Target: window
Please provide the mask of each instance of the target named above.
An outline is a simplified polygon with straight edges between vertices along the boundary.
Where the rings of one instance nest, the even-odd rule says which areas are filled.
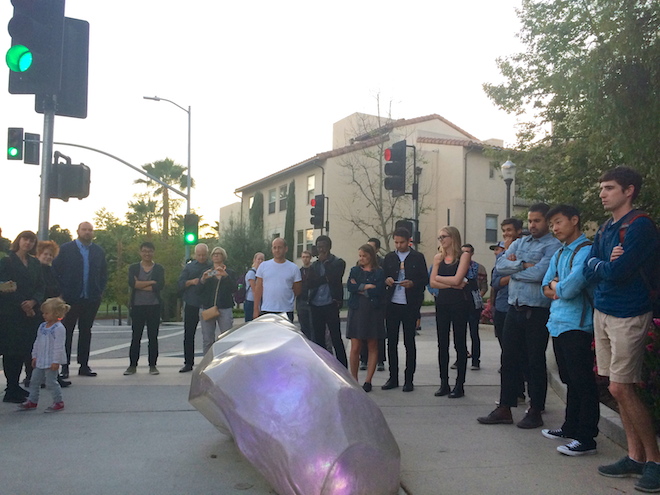
[[[492,244],[496,243],[498,240],[498,215],[486,214],[486,229],[485,242]]]
[[[307,177],[307,204],[309,205],[314,197],[315,195],[315,175],[312,175]]]
[[[250,196],[248,202],[248,208],[252,208],[252,206],[254,202],[254,196]]]
[[[307,250],[311,251],[313,244],[313,236],[314,232],[313,229],[308,229],[304,230],[298,230],[296,237],[296,257],[301,258],[303,250]]]
[[[268,193],[268,213],[270,214],[275,213],[276,209],[276,189],[270,189]]]
[[[279,187],[279,211],[285,211],[287,207],[287,185],[284,185]]]

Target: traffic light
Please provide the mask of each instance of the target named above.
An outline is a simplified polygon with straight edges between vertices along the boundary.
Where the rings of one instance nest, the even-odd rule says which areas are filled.
[[[59,163],[55,163],[52,168],[49,197],[62,200],[66,202],[71,198],[83,199],[89,196],[91,175],[89,167],[83,164]]]
[[[385,150],[384,155],[386,162],[384,166],[384,171],[387,176],[384,181],[384,186],[386,190],[392,191],[392,196],[397,197],[405,194],[406,182],[406,139],[393,144],[392,147]]]
[[[28,164],[39,165],[40,163],[40,135],[32,133],[25,133],[24,148],[24,163]]]
[[[24,128],[8,128],[7,153],[7,160],[23,160],[23,140]]]
[[[10,70],[9,81],[9,94],[56,94],[60,88],[62,67],[62,57],[64,18],[64,0],[11,0],[14,7],[14,14],[8,25],[8,31],[11,37],[11,46],[6,54],[6,62]]]
[[[312,199],[310,203],[312,207],[310,211],[311,217],[310,221],[314,228],[321,229],[324,225],[324,219],[325,215],[324,211],[325,195],[321,193],[320,195],[316,195],[314,199]]]
[[[198,238],[198,228],[199,216],[195,214],[186,214],[184,217],[184,244],[188,245],[192,245],[197,244]]]

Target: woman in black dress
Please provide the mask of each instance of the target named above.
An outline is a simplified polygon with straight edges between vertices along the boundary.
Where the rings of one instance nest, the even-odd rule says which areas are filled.
[[[440,244],[439,251],[435,256],[430,281],[430,287],[439,289],[436,299],[436,325],[438,344],[438,359],[440,372],[441,386],[434,395],[439,396],[447,395],[451,398],[459,398],[464,396],[464,386],[467,363],[467,351],[466,338],[469,308],[469,304],[472,300],[471,294],[464,289],[467,282],[466,276],[471,260],[471,253],[461,251],[461,237],[459,232],[455,227],[447,226],[439,231],[438,240]],[[455,388],[450,390],[448,373],[449,369],[449,339],[451,326],[454,333],[454,344],[457,354],[457,363],[458,373]]]
[[[359,258],[358,265],[351,269],[346,287],[350,293],[348,304],[348,319],[346,337],[351,339],[350,362],[350,371],[354,378],[358,380],[361,341],[366,340],[368,348],[367,378],[362,388],[368,393],[372,388],[371,381],[375,371],[378,360],[378,341],[385,338],[384,317],[385,278],[383,269],[379,267],[377,258],[374,248],[368,243],[359,248],[358,254]]]
[[[35,257],[37,238],[32,231],[22,231],[13,242],[8,256],[0,260],[0,282],[13,282],[13,284],[3,284],[0,293],[0,352],[3,356],[3,367],[7,385],[4,402],[22,403],[27,395],[27,391],[20,387],[19,382],[22,367],[26,357],[30,355],[40,321],[38,310],[44,299],[44,283],[40,263]]]

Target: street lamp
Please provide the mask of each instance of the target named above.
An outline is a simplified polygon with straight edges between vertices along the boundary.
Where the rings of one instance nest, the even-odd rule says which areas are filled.
[[[506,218],[510,218],[511,214],[511,185],[515,177],[516,171],[516,165],[508,159],[504,164],[501,165],[501,170],[502,176],[507,188],[506,199]]]
[[[187,192],[186,197],[187,201],[186,208],[186,214],[191,214],[191,106],[185,108],[175,102],[168,99],[162,98],[156,96],[152,97],[144,96],[143,98],[148,100],[169,102],[182,110],[188,114],[188,136],[187,169]],[[190,245],[185,245],[185,255],[187,261],[190,257]]]

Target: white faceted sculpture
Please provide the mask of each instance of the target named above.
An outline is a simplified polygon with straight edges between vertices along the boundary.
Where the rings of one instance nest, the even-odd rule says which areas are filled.
[[[219,337],[193,373],[189,401],[217,428],[234,439],[239,450],[268,481],[279,495],[390,495],[399,492],[400,454],[398,446],[380,410],[338,361],[325,350],[305,338],[287,318],[270,314],[228,331]]]

